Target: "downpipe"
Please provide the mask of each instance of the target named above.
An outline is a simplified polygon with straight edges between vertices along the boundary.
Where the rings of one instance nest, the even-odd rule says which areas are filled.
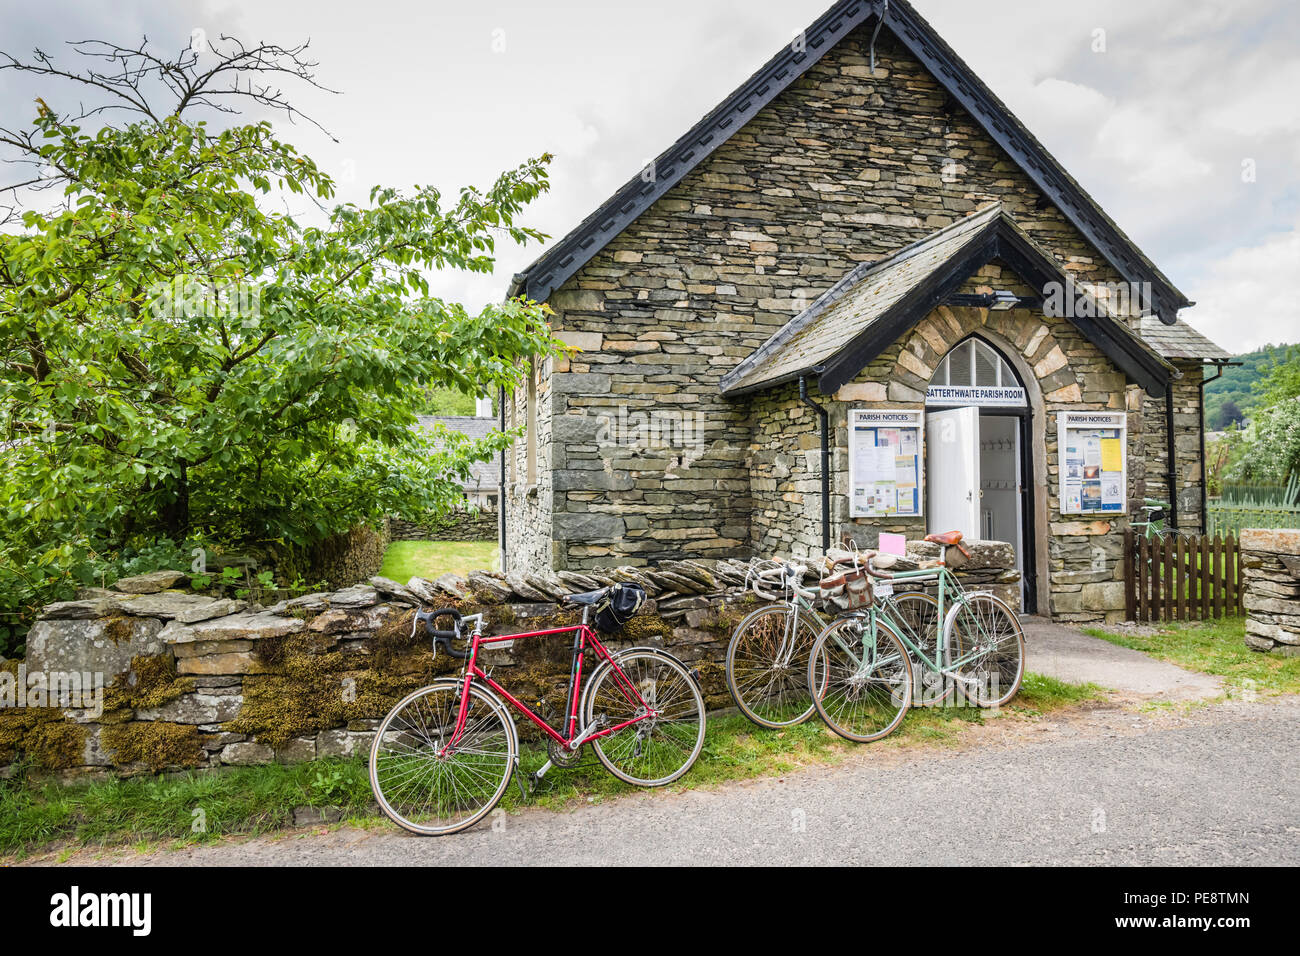
[[[821,439],[821,485],[822,507],[822,553],[830,551],[830,475],[831,461],[829,427],[829,415],[827,409],[811,399],[808,392],[806,376],[800,375],[799,380],[799,396],[802,403],[812,409],[819,416]]]

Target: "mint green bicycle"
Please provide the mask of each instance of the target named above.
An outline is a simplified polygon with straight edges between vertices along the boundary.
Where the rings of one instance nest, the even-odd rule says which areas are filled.
[[[873,552],[831,558],[837,565],[865,560],[867,573],[876,580],[875,598],[868,607],[849,613],[825,627],[814,643],[808,662],[808,687],[819,689],[812,697],[816,710],[836,734],[856,742],[876,741],[895,731],[912,705],[915,693],[913,660],[924,676],[925,704],[943,703],[957,695],[962,701],[985,709],[1001,706],[1016,696],[1023,678],[1025,649],[1023,631],[1014,610],[990,592],[966,592],[947,565],[946,549],[954,546],[966,554],[959,531],[926,537],[944,548],[941,559],[912,571],[892,573],[881,568],[894,562]],[[896,620],[892,591],[896,584],[937,587],[933,628],[924,633],[907,620]]]

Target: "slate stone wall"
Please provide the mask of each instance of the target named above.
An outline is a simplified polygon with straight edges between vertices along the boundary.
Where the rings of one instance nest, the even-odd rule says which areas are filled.
[[[1202,400],[1201,386],[1204,370],[1200,363],[1176,362],[1175,366],[1182,375],[1173,385],[1175,444],[1175,487],[1172,497],[1169,487],[1168,447],[1166,437],[1166,406],[1163,399],[1144,398],[1142,411],[1143,431],[1142,458],[1145,464],[1145,497],[1177,502],[1179,529],[1194,533],[1205,533],[1205,517],[1202,511],[1203,459],[1201,452],[1200,407]]]
[[[392,541],[478,541],[497,540],[499,531],[499,512],[483,509],[475,510],[459,509],[435,522],[423,525],[395,518],[389,520],[390,536]]]
[[[47,606],[30,633],[25,661],[0,661],[0,776],[19,761],[38,771],[68,774],[140,773],[365,754],[384,715],[406,694],[463,665],[444,654],[435,657],[425,634],[411,635],[415,607],[453,607],[465,614],[485,612],[488,635],[564,627],[578,623],[581,614],[556,602],[565,594],[630,580],[644,587],[651,599],[620,633],[601,640],[612,651],[644,645],[662,646],[696,670],[709,708],[731,707],[724,676],[725,650],[735,626],[760,603],[746,588],[743,562],[682,561],[650,569],[621,566],[578,572],[480,572],[399,583],[381,578],[343,590],[299,597],[267,607],[172,588],[187,576],[176,571],[120,581],[114,590],[92,590],[77,600]],[[560,636],[496,645],[483,658],[498,681],[545,716],[564,712],[572,642]],[[1008,546],[986,542],[956,571],[971,587],[1015,588]],[[524,742],[540,745],[540,734],[526,720],[517,721]],[[913,558],[933,557],[933,550],[920,545]]]
[[[1245,529],[1240,535],[1244,588],[1243,602],[1247,615],[1245,643],[1253,650],[1288,656],[1300,656],[1300,531]]]

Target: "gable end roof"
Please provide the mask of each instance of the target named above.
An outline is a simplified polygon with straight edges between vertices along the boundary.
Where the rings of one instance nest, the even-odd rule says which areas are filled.
[[[732,370],[720,381],[720,391],[731,398],[807,376],[816,376],[822,393],[831,394],[856,377],[863,368],[944,301],[983,264],[1000,258],[1025,280],[1041,288],[1052,282],[1069,289],[1070,281],[1055,259],[1038,245],[995,203],[878,262],[860,265]],[[1162,396],[1173,371],[1169,363],[1090,295],[1076,288],[1075,308],[1065,317],[1131,378],[1154,396]]]
[[[858,26],[878,16],[878,8],[884,8],[883,22],[1011,157],[1126,281],[1151,283],[1154,312],[1168,325],[1176,322],[1178,309],[1193,305],[1138,248],[917,12],[904,0],[840,0],[804,32],[802,50],[789,43],[759,71],[655,160],[653,177],[637,176],[514,279],[507,294],[543,301],[736,132]]]

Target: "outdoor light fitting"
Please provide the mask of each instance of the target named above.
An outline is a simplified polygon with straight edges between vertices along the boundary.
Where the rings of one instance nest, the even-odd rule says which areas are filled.
[[[1006,311],[1015,308],[1021,301],[1019,297],[1008,291],[1000,290],[993,293],[990,297],[989,309],[992,311]]]

